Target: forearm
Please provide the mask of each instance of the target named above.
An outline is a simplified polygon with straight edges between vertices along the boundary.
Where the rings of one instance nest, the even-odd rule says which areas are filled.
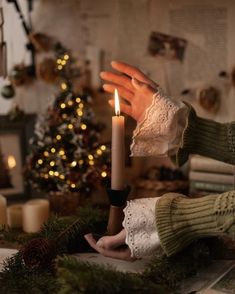
[[[176,153],[176,155],[172,157],[173,161],[179,166],[186,162],[190,154],[196,154],[204,156],[213,158],[228,163],[235,164],[235,122],[229,123],[220,123],[210,120],[198,117],[196,113],[192,107],[188,105],[189,109],[190,109],[187,122],[186,127],[183,132],[182,137],[182,141],[181,146]]]

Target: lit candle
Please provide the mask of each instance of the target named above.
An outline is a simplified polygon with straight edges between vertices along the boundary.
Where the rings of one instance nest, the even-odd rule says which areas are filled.
[[[119,101],[118,92],[116,88],[115,91],[114,95],[115,101],[115,113],[116,115],[112,117],[112,152],[111,150],[112,156],[111,179],[111,189],[114,190],[123,190],[124,188],[124,176],[125,156],[124,133],[124,125],[125,121],[124,116],[120,116],[120,105]]]
[[[9,227],[12,228],[21,228],[22,226],[22,213],[23,205],[21,204],[14,204],[16,205],[12,205],[7,208],[7,222]]]
[[[28,232],[26,233],[31,233],[40,231],[40,230],[45,221],[46,222],[49,217],[49,201],[45,199],[35,199],[33,200],[27,201],[23,207],[23,231]]]
[[[1,195],[0,196],[0,225],[6,225],[7,223],[7,217],[6,212],[7,202],[5,197]]]

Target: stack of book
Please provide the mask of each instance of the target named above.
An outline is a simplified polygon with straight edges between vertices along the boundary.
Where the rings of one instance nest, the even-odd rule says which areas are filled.
[[[233,190],[235,189],[235,166],[212,159],[195,155],[191,157],[190,162],[189,181],[190,179],[190,192],[194,194],[198,192],[223,192]]]

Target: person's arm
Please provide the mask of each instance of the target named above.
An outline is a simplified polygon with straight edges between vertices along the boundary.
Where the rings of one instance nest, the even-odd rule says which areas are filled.
[[[187,104],[189,108],[189,112],[187,120],[187,123],[182,135],[181,146],[176,153],[172,158],[176,165],[180,166],[186,162],[190,154],[196,154],[211,158],[232,164],[235,164],[235,122],[227,123],[219,123],[212,120],[207,119],[198,117],[195,111],[191,106]]]

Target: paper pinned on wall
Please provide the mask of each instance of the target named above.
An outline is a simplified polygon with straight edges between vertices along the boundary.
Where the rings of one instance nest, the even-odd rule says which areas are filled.
[[[229,9],[231,9],[231,1],[216,1],[206,0],[202,2],[197,0],[185,1],[186,0],[173,1],[169,0],[167,1],[151,1],[150,17],[152,21],[151,25],[151,29],[160,31],[177,37],[184,38],[188,43],[185,54],[185,58],[182,64],[176,61],[166,62],[167,75],[169,80],[171,94],[178,96],[185,87],[194,87],[201,83],[209,82],[218,76],[219,72],[227,69],[228,63],[228,25]]]

